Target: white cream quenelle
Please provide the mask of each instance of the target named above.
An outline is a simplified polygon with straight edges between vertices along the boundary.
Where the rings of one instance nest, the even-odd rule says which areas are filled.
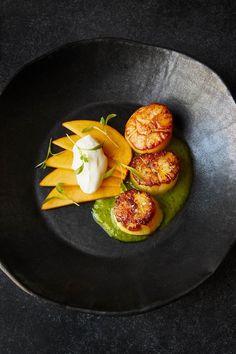
[[[98,146],[99,146],[99,142],[90,135],[86,135],[75,143],[73,149],[73,157],[72,168],[74,171],[81,172],[76,174],[77,182],[83,192],[89,194],[94,193],[100,186],[103,180],[104,173],[106,172],[108,163],[107,157],[105,155],[102,148],[90,150]]]

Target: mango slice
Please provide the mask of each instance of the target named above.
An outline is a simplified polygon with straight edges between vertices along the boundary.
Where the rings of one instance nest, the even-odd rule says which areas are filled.
[[[62,148],[63,149],[67,150],[72,151],[73,147],[71,140],[75,142],[74,143],[78,141],[81,137],[77,135],[70,135],[69,138],[66,136],[65,136],[61,138],[56,139],[52,141],[53,144]]]
[[[74,186],[78,186],[76,178],[76,176],[73,170],[59,168],[54,170],[43,178],[44,179],[40,182],[40,186],[55,186],[59,183],[62,183],[66,185]],[[103,187],[107,186],[108,187],[119,186],[122,180],[121,178],[117,178],[117,177],[112,176],[108,178],[103,180],[102,185]]]
[[[68,185],[77,185],[77,182],[75,174],[73,171],[74,170],[57,168],[44,177],[40,183],[40,186],[56,186],[58,183],[62,183]]]
[[[47,197],[49,199],[42,206],[42,210],[46,210],[73,204],[73,201],[77,203],[81,203],[91,201],[102,198],[106,198],[118,195],[122,192],[121,186],[111,187],[100,187],[95,193],[89,194],[82,192],[79,186],[63,186],[63,189],[66,194],[68,198],[61,194],[54,187]]]
[[[64,151],[63,151],[59,154],[52,156],[46,161],[46,165],[49,167],[58,168],[70,169],[72,170],[71,166],[72,166],[73,157],[73,153],[70,151],[66,150]]]

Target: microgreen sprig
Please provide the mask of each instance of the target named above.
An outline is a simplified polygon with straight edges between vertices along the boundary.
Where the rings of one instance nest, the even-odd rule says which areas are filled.
[[[116,167],[117,166],[113,166],[112,168],[108,170],[104,173],[103,178],[104,179],[108,178],[112,176]]]
[[[44,200],[42,204],[44,205],[46,203],[51,200],[56,199],[65,200],[65,198],[58,196],[51,196],[53,197],[49,197]]]
[[[84,167],[84,163],[88,163],[89,161],[89,157],[82,151],[95,151],[101,149],[103,145],[103,143],[101,144],[99,144],[91,148],[82,148],[76,145],[76,141],[75,143],[68,134],[66,134],[67,138],[71,141],[73,145],[75,145],[78,150],[79,150],[80,154],[80,160],[84,162],[75,170],[75,174],[79,174],[83,171]]]
[[[74,205],[79,206],[79,204],[72,200],[65,192],[63,186],[64,188],[64,183],[59,182],[56,186],[56,189],[58,193],[59,193],[67,199],[73,202],[73,204],[76,204]]]
[[[64,185],[65,184],[60,182],[55,186],[57,187],[55,187],[57,191],[61,196],[54,196],[46,198],[43,203],[44,204],[51,200],[56,199],[64,200],[68,200],[70,201],[77,206],[81,206],[79,204],[74,201],[70,198],[69,197],[65,192],[63,187]]]
[[[67,134],[66,135],[66,136],[73,145],[77,144],[76,143],[76,142],[72,140],[70,136]]]
[[[88,132],[94,129],[100,132],[106,136],[106,138],[110,140],[112,144],[118,148],[120,147],[111,139],[111,138],[107,132],[106,126],[107,126],[109,120],[117,116],[116,114],[112,113],[105,118],[103,117],[100,118],[100,123],[102,126],[102,128],[100,128],[96,126],[89,126],[83,129],[82,132],[83,133]]]
[[[124,182],[122,181],[120,185],[121,190],[124,192],[126,192],[128,190]]]
[[[89,157],[85,154],[81,154],[80,159],[82,161],[86,163],[90,162],[89,161]]]
[[[89,159],[87,155],[81,152],[81,151],[80,149],[81,156],[80,154],[80,159],[82,162],[82,164],[75,170],[75,174],[77,174],[77,175],[81,173],[83,171],[84,167],[84,163],[88,163],[89,161]]]
[[[82,150],[93,151],[95,151],[101,149],[103,147],[103,143],[101,144],[99,144],[91,148],[82,148]]]
[[[76,142],[74,142],[68,134],[66,134],[67,138],[71,141],[73,145],[76,145],[76,146],[79,151],[84,150],[89,151],[93,151],[101,149],[103,147],[103,143],[101,144],[99,144],[91,148],[82,148],[78,146],[77,147]]]
[[[58,192],[59,193],[64,196],[64,197],[72,202],[74,202],[72,203],[78,206],[81,206],[77,203],[66,194],[63,187],[64,185],[64,183],[59,182],[58,184],[57,182],[56,189]]]
[[[107,125],[109,120],[117,116],[116,114],[112,113],[108,115],[107,116],[106,118],[102,117],[100,119],[100,123],[105,126]]]
[[[84,163],[88,163],[89,161],[89,159],[87,155],[82,152],[82,150],[89,150],[91,149],[86,149],[80,148],[80,147],[76,145],[76,141],[75,143],[68,134],[66,134],[67,138],[71,141],[73,145],[75,145],[78,150],[79,150],[80,154],[80,159],[83,163],[74,171],[76,175],[80,174],[80,172],[81,174],[84,168]],[[95,148],[90,148],[94,150],[95,150],[96,147],[97,149],[97,146],[93,147]]]
[[[135,175],[140,179],[145,179],[142,173],[141,173],[131,166],[124,164],[118,161],[115,161],[114,159],[115,165],[113,167],[104,174],[104,178],[106,178],[110,177],[113,173],[117,165],[122,167],[128,170]]]
[[[52,150],[52,146],[51,148],[52,142],[52,138],[50,138],[48,147],[46,156],[45,160],[40,163],[39,164],[35,166],[35,168],[39,168],[46,169],[47,165],[46,166],[46,162],[50,156],[55,156],[61,154],[62,152],[57,153],[53,153]]]
[[[144,179],[144,176],[138,171],[134,168],[132,167],[119,162],[120,166],[124,167],[125,168],[138,177],[138,178],[143,179]]]
[[[88,163],[89,161],[88,157],[84,155],[81,155],[80,158],[82,162],[83,160],[83,163],[74,171],[77,176],[78,174],[79,176],[80,172],[81,174],[84,168],[84,163]]]
[[[81,173],[82,172],[84,168],[84,164],[83,164],[75,170],[75,174],[77,175]]]

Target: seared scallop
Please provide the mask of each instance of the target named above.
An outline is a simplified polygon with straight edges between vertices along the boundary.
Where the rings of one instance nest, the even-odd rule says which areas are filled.
[[[138,176],[130,172],[130,177],[132,182],[135,187],[141,190],[154,194],[164,193],[173,188],[177,181],[180,169],[180,163],[178,158],[173,152],[167,151],[162,151],[152,154],[145,154],[134,157],[131,162],[131,166],[139,172]],[[139,177],[140,174],[142,178]]]
[[[126,124],[125,131],[125,137],[132,149],[141,154],[146,153],[151,153],[159,151],[165,148],[169,142],[172,136],[173,125],[173,121],[172,114],[166,105],[161,104],[157,103],[155,103],[142,107],[135,111],[129,119]]]
[[[146,192],[139,191],[135,189],[131,189],[121,194],[116,198],[115,205],[112,210],[112,215],[114,220],[119,228],[123,231],[129,234],[138,235],[147,235],[153,232],[160,224],[163,218],[163,214],[157,201]]]

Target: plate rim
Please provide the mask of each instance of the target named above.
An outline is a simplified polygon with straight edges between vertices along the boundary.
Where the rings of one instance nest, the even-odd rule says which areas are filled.
[[[189,58],[195,61],[206,69],[211,71],[224,86],[229,97],[232,98],[234,103],[236,104],[236,99],[234,99],[233,95],[225,82],[219,75],[216,71],[207,64],[204,63],[200,60],[191,55],[182,52],[172,48],[148,43],[136,40],[120,37],[105,36],[103,37],[99,37],[87,38],[74,41],[67,42],[52,49],[47,51],[33,59],[28,61],[19,67],[12,76],[8,79],[6,81],[3,88],[0,92],[0,99],[3,94],[6,90],[10,84],[24,69],[33,64],[47,57],[48,56],[68,47],[76,46],[80,44],[85,44],[101,42],[118,42],[122,44],[128,44],[134,46],[140,47],[141,46],[145,47],[149,47],[173,52],[186,58]]]

